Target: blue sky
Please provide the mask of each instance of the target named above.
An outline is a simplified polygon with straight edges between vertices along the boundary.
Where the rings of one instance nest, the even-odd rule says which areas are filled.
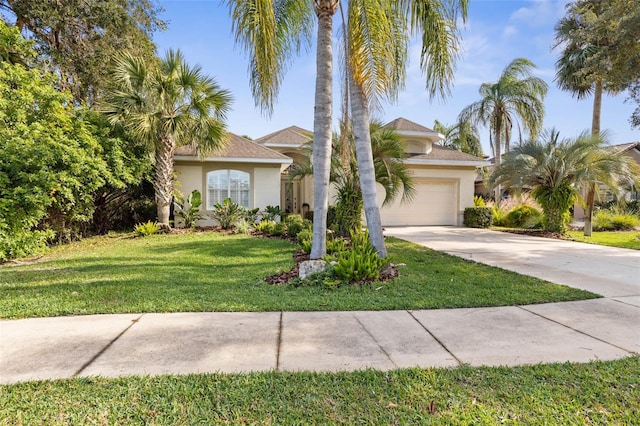
[[[406,85],[395,103],[384,105],[384,110],[376,114],[378,119],[386,123],[400,116],[432,128],[435,119],[448,124],[454,123],[459,112],[467,105],[479,99],[478,89],[481,83],[495,81],[507,64],[517,57],[525,57],[538,65],[535,74],[549,83],[549,92],[545,100],[545,128],[557,127],[562,136],[574,137],[591,127],[592,98],[578,101],[568,93],[560,91],[553,81],[558,51],[552,51],[555,24],[564,14],[565,0],[470,0],[468,21],[462,31],[464,50],[457,67],[455,85],[450,97],[445,100],[429,100],[425,90],[424,77],[419,68],[419,43],[412,43]],[[168,21],[168,29],[155,35],[154,39],[161,55],[169,48],[182,50],[190,64],[200,64],[206,73],[214,77],[221,87],[231,91],[234,98],[233,109],[228,116],[228,127],[231,132],[256,138],[292,125],[312,130],[315,75],[315,48],[297,58],[287,73],[272,116],[267,117],[256,107],[249,88],[248,60],[243,51],[235,45],[227,7],[218,0],[160,0],[160,4],[166,9],[162,17]],[[636,104],[624,102],[625,93],[614,96],[604,96],[601,128],[610,130],[611,142],[617,144],[640,140],[640,130],[631,128],[628,120]],[[488,130],[481,128],[482,143],[486,154],[490,154]],[[334,116],[339,116],[339,89],[336,85]]]

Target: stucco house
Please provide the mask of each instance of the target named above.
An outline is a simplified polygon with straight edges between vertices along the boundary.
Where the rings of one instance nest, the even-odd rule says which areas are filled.
[[[202,192],[205,213],[213,208],[214,204],[228,197],[248,208],[263,208],[269,205],[280,205],[285,212],[302,214],[313,209],[313,185],[311,177],[290,179],[288,171],[303,160],[302,148],[312,137],[312,132],[296,126],[292,126],[251,141],[236,135],[230,135],[229,145],[220,153],[201,159],[188,147],[179,148],[175,156],[175,166],[179,190],[186,195],[196,188]],[[487,162],[482,159],[437,145],[443,136],[428,128],[400,117],[385,125],[398,133],[404,140],[408,157],[405,161],[412,173],[417,194],[410,202],[402,203],[398,200],[380,209],[383,226],[421,225],[461,225],[465,207],[473,206],[474,180],[477,168],[487,166]],[[378,185],[378,199],[380,206],[384,197],[383,188]],[[213,224],[203,220],[202,225]]]

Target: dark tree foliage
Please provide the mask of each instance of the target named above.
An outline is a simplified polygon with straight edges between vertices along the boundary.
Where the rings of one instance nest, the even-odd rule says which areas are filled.
[[[92,104],[99,95],[107,78],[107,73],[115,53],[127,51],[140,56],[151,57],[155,56],[155,47],[151,39],[153,32],[164,28],[165,24],[159,17],[162,10],[154,0],[0,0],[0,9],[6,22],[17,25],[25,37],[34,41],[37,50],[41,57],[46,58],[49,69],[58,75],[60,88],[71,92],[76,102],[83,101]]]

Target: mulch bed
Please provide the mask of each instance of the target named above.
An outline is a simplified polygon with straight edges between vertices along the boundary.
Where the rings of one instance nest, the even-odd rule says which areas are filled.
[[[504,232],[522,235],[527,235],[539,237],[558,239],[567,239],[566,235],[562,234],[563,233],[552,232],[541,230],[517,229],[501,229],[502,232]]]

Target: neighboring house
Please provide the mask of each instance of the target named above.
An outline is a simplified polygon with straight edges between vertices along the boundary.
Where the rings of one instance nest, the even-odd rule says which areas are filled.
[[[312,133],[295,125],[252,141],[233,135],[223,153],[200,160],[188,147],[176,151],[175,166],[181,191],[186,194],[195,189],[202,191],[206,210],[210,210],[214,204],[228,196],[233,200],[249,208],[279,205],[288,213],[304,214],[313,209],[313,185],[311,177],[290,179],[287,170],[303,161],[302,147],[312,139]],[[405,162],[412,172],[416,193],[411,201],[402,204],[399,199],[381,209],[382,226],[423,225],[461,225],[465,207],[473,206],[474,180],[477,168],[489,165],[485,160],[470,155],[434,144],[443,138],[441,134],[421,125],[399,117],[384,126],[395,130],[405,141],[408,157]],[[378,198],[380,205],[384,197],[383,188],[378,185]]]

